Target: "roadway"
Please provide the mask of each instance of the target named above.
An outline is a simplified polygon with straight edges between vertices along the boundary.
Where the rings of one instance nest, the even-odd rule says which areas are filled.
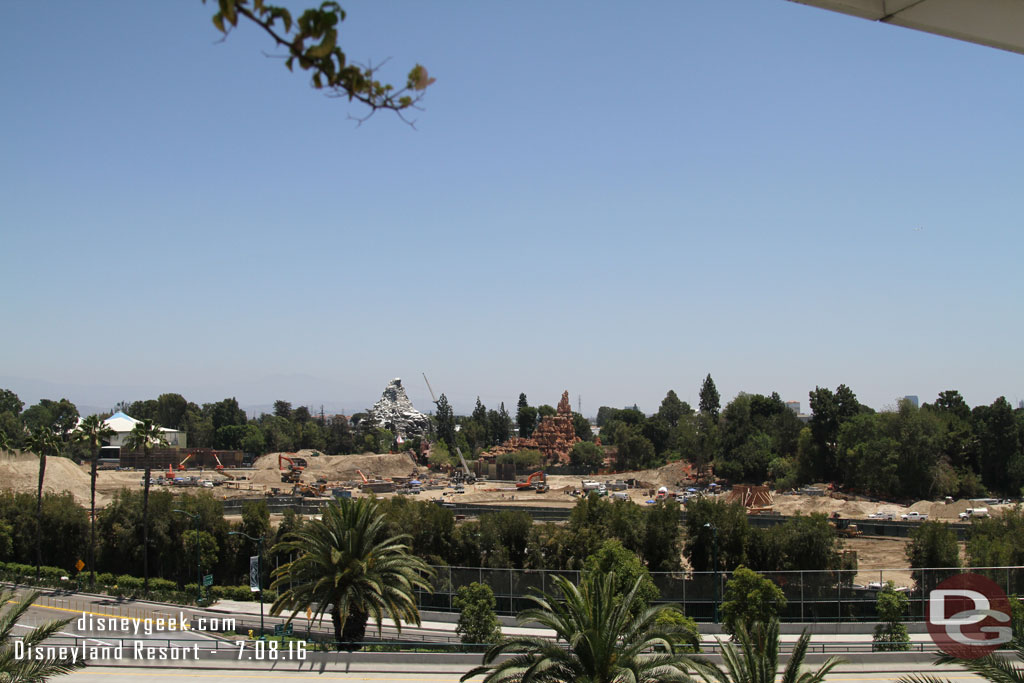
[[[212,683],[258,683],[262,681],[326,681],[392,683],[457,683],[462,671],[445,670],[451,667],[431,665],[420,665],[401,671],[361,671],[305,670],[299,671],[279,669],[256,671],[154,669],[149,667],[128,668],[91,667],[58,679],[67,683],[148,683],[153,680],[162,683],[196,683],[203,680]],[[908,673],[924,673],[935,674],[956,683],[986,680],[971,674],[953,669],[935,669],[931,667],[898,672],[881,670],[868,666],[830,674],[826,680],[830,682],[882,683],[893,682]],[[471,680],[479,681],[479,677]]]

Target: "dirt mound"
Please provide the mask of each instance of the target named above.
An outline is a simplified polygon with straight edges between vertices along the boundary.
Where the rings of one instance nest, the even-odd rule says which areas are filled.
[[[384,479],[409,476],[413,471],[418,469],[414,460],[408,453],[328,456],[312,456],[313,451],[301,451],[297,453],[273,453],[265,455],[256,460],[252,477],[253,483],[271,486],[281,486],[278,456],[301,457],[308,463],[302,478],[305,482],[311,482],[322,477],[330,482],[351,481],[360,481],[359,470],[369,479]]]
[[[60,457],[47,457],[43,488],[44,492],[60,493],[68,490],[79,504],[88,505],[90,494],[90,479],[87,469],[75,464],[71,459]],[[0,487],[18,492],[28,492],[35,493],[37,489],[39,461],[35,455],[28,453],[13,454],[9,453],[0,458]]]

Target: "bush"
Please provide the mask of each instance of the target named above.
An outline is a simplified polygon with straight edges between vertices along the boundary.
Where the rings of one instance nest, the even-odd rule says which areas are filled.
[[[115,578],[113,574],[109,572],[103,572],[96,575],[96,580],[97,584],[104,587],[113,585],[115,582]]]
[[[655,623],[659,628],[672,632],[673,636],[670,639],[677,651],[699,653],[701,637],[696,622],[692,619],[686,616],[677,608],[663,610],[656,618]]]
[[[453,606],[460,610],[460,616],[455,630],[461,636],[462,643],[492,643],[500,638],[501,632],[494,610],[497,603],[492,590],[488,585],[474,582],[467,586],[461,586],[453,600]]]
[[[741,565],[733,573],[733,577],[727,582],[724,599],[721,606],[723,630],[732,635],[736,634],[738,625],[742,623],[748,627],[755,622],[768,623],[777,618],[780,610],[786,606],[787,601],[782,590],[772,581]]]
[[[909,600],[905,594],[895,591],[893,581],[888,581],[883,589],[878,592],[876,607],[880,622],[874,629],[873,638],[876,650],[883,651],[906,651],[910,649],[909,636],[906,628],[901,622],[909,604]]]

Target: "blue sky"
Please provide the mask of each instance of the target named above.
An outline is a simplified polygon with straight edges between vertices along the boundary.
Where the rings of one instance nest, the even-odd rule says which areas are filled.
[[[652,412],[670,387],[692,403],[709,371],[726,401],[739,391],[771,392],[805,403],[812,388],[848,383],[863,401],[879,409],[908,393],[931,401],[939,390],[958,388],[971,404],[1024,399],[1020,306],[1023,56],[774,0],[609,3],[348,2],[341,43],[353,61],[388,61],[382,73],[395,84],[419,61],[436,77],[412,128],[384,113],[356,126],[365,109],[311,91],[305,76],[287,72],[257,29],[243,25],[223,43],[209,20],[214,8],[198,2],[37,3],[7,2],[0,32],[0,123],[0,287],[0,379],[31,402],[41,386],[91,406],[174,391],[200,402],[234,395],[245,405],[281,399],[354,411],[372,404],[391,376],[405,377],[413,402],[428,406],[422,371],[465,412],[478,394],[490,408],[526,392],[532,403],[554,403],[566,388],[591,416],[600,405],[634,404]]]

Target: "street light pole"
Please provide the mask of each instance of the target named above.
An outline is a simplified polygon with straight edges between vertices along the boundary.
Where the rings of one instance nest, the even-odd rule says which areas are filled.
[[[262,590],[262,563],[263,547],[265,536],[260,536],[259,538],[255,538],[243,532],[232,531],[228,535],[237,535],[242,536],[252,541],[257,542],[258,553],[257,558],[257,581],[260,605],[260,630],[261,638],[264,634],[264,604]]]
[[[202,580],[200,556],[200,548],[199,527],[200,515],[196,513],[191,513],[187,511],[179,509],[174,509],[174,512],[185,514],[191,517],[195,523],[195,538],[197,574],[197,606],[200,606],[202,601]]]
[[[717,527],[709,523],[705,523],[703,527],[711,529],[713,536],[713,557],[714,585],[713,622],[717,624],[719,620],[719,607],[718,603],[719,599],[718,546],[717,537]]]

